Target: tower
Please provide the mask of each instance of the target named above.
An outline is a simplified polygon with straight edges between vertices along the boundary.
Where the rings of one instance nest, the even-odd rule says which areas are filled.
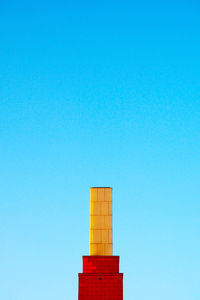
[[[83,273],[79,273],[79,283],[78,300],[123,300],[123,274],[119,272],[119,256],[113,256],[112,229],[112,188],[108,187],[94,187],[90,189],[90,256],[83,256]]]

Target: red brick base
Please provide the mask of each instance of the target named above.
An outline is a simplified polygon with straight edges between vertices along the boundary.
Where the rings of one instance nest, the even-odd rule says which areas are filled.
[[[123,274],[119,272],[119,256],[83,256],[83,273],[79,273],[79,293],[78,300],[123,300]]]

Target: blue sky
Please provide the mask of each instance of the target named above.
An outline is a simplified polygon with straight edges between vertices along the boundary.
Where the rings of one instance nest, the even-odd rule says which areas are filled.
[[[82,271],[82,255],[89,254],[89,186],[112,186],[113,192],[114,255],[120,255],[120,271],[124,273],[124,300],[200,300],[199,280],[200,274],[200,195],[199,190],[200,150],[200,5],[196,0],[180,1],[88,1],[13,1],[7,0],[0,4],[0,227],[0,300],[30,300],[77,299],[77,273]]]

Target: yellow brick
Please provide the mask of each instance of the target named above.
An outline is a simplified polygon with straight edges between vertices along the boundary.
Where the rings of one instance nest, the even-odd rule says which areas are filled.
[[[94,229],[90,230],[90,243],[101,243],[102,241],[101,230],[92,230]]]
[[[90,216],[93,215],[94,210],[94,206],[95,202],[90,201]]]
[[[90,244],[90,255],[98,255],[98,245],[96,244]]]
[[[104,255],[104,244],[98,244],[98,255]]]
[[[104,216],[91,216],[90,219],[91,219],[90,228],[93,229],[104,229]]]
[[[90,201],[90,255],[112,255],[112,188],[91,188],[90,192],[91,196]]]
[[[90,230],[90,244],[94,242],[94,237],[93,239],[94,233],[94,232],[91,228]]]
[[[95,216],[99,216],[103,215],[102,216],[110,214],[109,213],[108,211],[109,209],[108,205],[111,203],[105,202],[91,202],[90,205],[90,215],[94,216],[97,215]]]
[[[101,214],[104,215],[108,215],[108,204],[110,203],[106,202],[101,202]]]
[[[103,244],[104,242],[104,244],[109,242],[109,231],[107,230],[101,230],[101,240]]]
[[[97,189],[95,188],[90,188],[90,201],[92,202],[97,201],[97,197],[98,197],[97,193]]]
[[[104,247],[104,255],[112,255],[112,244],[105,244]]]
[[[112,216],[105,216],[104,227],[106,229],[112,229]]]
[[[113,202],[112,201],[112,188],[105,188],[105,201]]]
[[[91,202],[90,205],[90,214],[91,216],[95,216],[102,215],[101,212],[102,208],[101,207],[101,202]]]
[[[108,202],[108,215],[112,215],[112,202]]]
[[[103,188],[98,188],[97,191],[97,196],[98,194],[97,198],[99,202],[100,202],[104,201],[105,197],[105,189]]]
[[[104,255],[104,245],[102,244],[91,244],[90,247],[90,255]]]
[[[109,232],[109,236],[108,243],[112,243],[112,229],[110,229]]]

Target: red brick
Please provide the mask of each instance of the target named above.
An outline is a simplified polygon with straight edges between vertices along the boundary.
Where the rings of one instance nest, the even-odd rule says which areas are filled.
[[[83,256],[83,273],[119,273],[119,256]]]
[[[79,294],[78,299],[81,300],[123,300],[123,274],[119,272],[119,256],[83,256],[83,273],[79,273]]]

